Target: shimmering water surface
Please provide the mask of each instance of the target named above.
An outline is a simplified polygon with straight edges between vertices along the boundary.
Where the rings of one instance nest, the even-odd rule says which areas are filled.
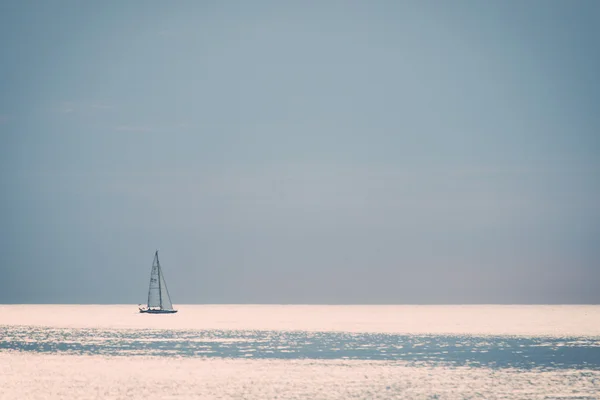
[[[49,397],[134,398],[147,390],[172,398],[239,398],[549,398],[598,398],[600,390],[600,306],[180,306],[180,313],[172,315],[143,315],[136,313],[135,306],[0,306],[0,366],[0,394],[0,398],[45,398]],[[137,371],[142,365],[171,380],[158,387],[151,374]],[[283,372],[295,371],[294,377]],[[142,386],[136,389],[131,380]]]
[[[119,330],[78,329],[27,327],[1,327],[0,332],[0,349],[48,353],[64,353],[76,355],[216,357],[227,358],[296,359],[330,360],[335,359],[407,361],[412,365],[439,365],[532,368],[600,369],[600,340],[591,338],[552,338],[402,335],[367,333],[280,331],[233,331],[211,330],[204,331],[140,330],[125,329]]]

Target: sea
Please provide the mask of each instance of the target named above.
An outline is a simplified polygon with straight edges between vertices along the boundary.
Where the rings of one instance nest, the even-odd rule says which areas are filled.
[[[176,305],[178,314],[160,315],[139,314],[136,305],[0,305],[0,399],[600,399],[600,305],[183,305]]]

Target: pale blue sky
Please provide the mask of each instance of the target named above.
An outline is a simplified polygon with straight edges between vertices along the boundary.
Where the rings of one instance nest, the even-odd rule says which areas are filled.
[[[145,300],[153,252],[158,247],[174,303],[600,303],[600,22],[600,1],[412,1],[230,1],[100,1],[0,1],[0,155],[1,159],[0,302],[137,303]]]

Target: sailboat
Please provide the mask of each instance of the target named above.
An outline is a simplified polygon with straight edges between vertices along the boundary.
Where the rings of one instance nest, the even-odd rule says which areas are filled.
[[[163,314],[169,314],[178,312],[173,307],[166,283],[160,264],[158,256],[158,250],[156,250],[151,272],[151,274],[148,295],[148,302],[146,307],[140,307],[139,309],[140,313]]]

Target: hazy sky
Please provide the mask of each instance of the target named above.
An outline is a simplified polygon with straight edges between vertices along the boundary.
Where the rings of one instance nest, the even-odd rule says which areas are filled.
[[[174,304],[193,303],[600,303],[600,1],[178,1],[12,1],[0,1],[0,303],[144,303],[154,250],[158,249]]]

